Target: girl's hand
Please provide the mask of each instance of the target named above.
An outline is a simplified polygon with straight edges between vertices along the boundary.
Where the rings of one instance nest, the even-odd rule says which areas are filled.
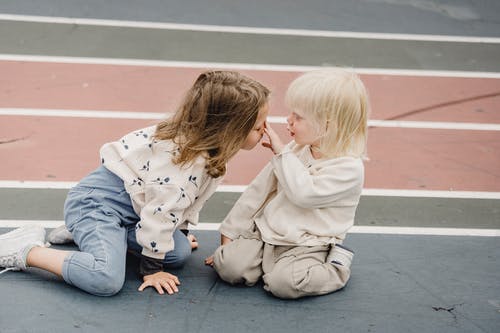
[[[212,255],[208,257],[204,260],[205,264],[206,265],[213,267],[214,263],[214,256]],[[221,235],[221,246],[222,246],[228,243],[232,242],[232,239],[222,234]]]
[[[262,142],[263,146],[272,150],[274,154],[280,154],[284,147],[284,145],[280,138],[277,134],[267,122],[266,121],[264,132],[267,137],[269,142]]]
[[[207,265],[213,267],[214,263],[214,259],[213,255],[210,256],[205,259],[205,265]]]
[[[188,234],[187,237],[190,242],[191,246],[191,249],[194,250],[198,248],[199,244],[196,237],[194,235],[190,234]]]
[[[180,283],[179,279],[175,275],[165,272],[158,272],[153,274],[144,276],[142,281],[144,281],[138,289],[138,291],[142,291],[148,287],[154,287],[159,294],[164,294],[164,290],[166,290],[168,294],[178,293],[178,289],[177,287]]]

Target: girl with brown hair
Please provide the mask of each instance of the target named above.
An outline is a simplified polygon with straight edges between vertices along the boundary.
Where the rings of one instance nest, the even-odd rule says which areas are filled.
[[[198,223],[198,214],[206,200],[213,194],[226,170],[226,163],[241,149],[251,149],[261,140],[268,111],[269,90],[258,82],[236,72],[226,71],[208,71],[200,75],[192,86],[175,114],[157,125],[132,132],[117,141],[104,144],[100,151],[102,165],[82,180],[69,193],[65,203],[65,227],[56,230],[56,234],[70,232],[69,236],[59,240],[59,244],[72,238],[80,251],[64,251],[45,247],[45,230],[37,226],[20,228],[0,236],[0,266],[10,270],[24,270],[28,267],[37,267],[62,277],[66,282],[94,295],[111,296],[120,291],[124,283],[127,250],[141,257],[139,272],[144,276],[139,291],[149,286],[154,287],[160,294],[177,292],[180,282],[176,276],[163,271],[164,267],[180,267],[198,244],[195,237],[187,234],[187,225]]]

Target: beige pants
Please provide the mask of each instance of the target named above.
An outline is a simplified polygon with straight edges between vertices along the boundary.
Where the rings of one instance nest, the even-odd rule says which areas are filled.
[[[324,262],[330,249],[330,245],[309,247],[297,246],[275,246],[262,241],[258,230],[255,228],[229,243],[219,247],[214,254],[214,267],[216,271],[223,280],[232,284],[244,283],[249,286],[253,285],[262,277],[264,284],[264,289],[270,292],[275,296],[281,298],[297,298],[305,296],[327,294],[344,287],[350,276],[350,268],[339,264]]]

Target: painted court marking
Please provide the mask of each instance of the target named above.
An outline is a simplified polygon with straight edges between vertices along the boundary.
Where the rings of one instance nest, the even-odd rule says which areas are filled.
[[[0,54],[0,61],[17,61],[38,62],[61,63],[84,64],[116,65],[125,66],[170,67],[207,69],[212,68],[232,70],[249,70],[297,72],[303,72],[320,69],[326,67],[320,66],[273,65],[265,64],[231,63],[203,62],[191,62],[160,60],[134,59],[81,57],[48,56],[36,55]],[[491,78],[496,79],[500,78],[500,72],[449,71],[424,70],[389,69],[379,68],[363,68],[355,67],[354,71],[359,74],[380,75],[411,76],[446,77],[469,78]]]
[[[500,38],[492,37],[466,36],[435,35],[417,34],[374,33],[368,32],[333,31],[321,30],[290,29],[235,26],[206,25],[156,22],[119,20],[78,18],[6,14],[0,14],[0,20],[47,23],[69,24],[103,26],[139,28],[177,30],[237,33],[254,34],[317,37],[346,38],[367,39],[390,40],[426,41],[447,42],[478,43],[489,43],[496,44],[500,43]]]
[[[28,116],[61,117],[103,118],[118,119],[163,119],[168,113],[139,112],[82,110],[43,109],[21,108],[0,108],[0,116]],[[383,120],[369,120],[368,125],[372,127],[408,128],[425,129],[465,130],[488,131],[500,131],[500,124],[477,123],[455,122],[437,122],[415,121]],[[287,124],[286,117],[271,116],[266,119],[271,123],[280,124]]]
[[[459,191],[419,190],[380,189],[363,189],[362,194],[364,196],[379,196],[402,197],[416,197],[439,198],[490,199],[500,199],[500,192]],[[55,182],[45,181],[28,181],[6,180],[0,180],[0,188],[27,189],[69,189],[77,184],[77,182],[69,182],[59,181]],[[246,189],[247,185],[219,185],[216,192],[224,192],[241,193]]]
[[[359,234],[381,234],[404,235],[422,235],[445,236],[466,236],[489,237],[500,237],[500,229],[444,228],[410,227],[387,227],[365,226],[353,226],[348,233]],[[60,220],[0,220],[0,228],[16,228],[28,225],[39,225],[45,228],[55,228],[64,224],[64,221]],[[190,226],[190,230],[209,231],[216,231],[219,229],[220,223],[205,223],[201,222],[195,226]]]

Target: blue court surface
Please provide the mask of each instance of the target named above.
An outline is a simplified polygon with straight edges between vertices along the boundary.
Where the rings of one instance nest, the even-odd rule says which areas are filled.
[[[293,300],[280,300],[268,294],[258,285],[253,287],[231,286],[220,280],[212,269],[203,264],[203,260],[218,243],[218,233],[210,231],[195,232],[202,244],[182,270],[170,271],[181,279],[180,293],[173,295],[160,295],[150,288],[141,293],[136,291],[141,281],[135,271],[137,263],[133,256],[129,258],[126,283],[123,290],[115,297],[101,298],[87,294],[52,277],[35,271],[31,274],[12,272],[5,273],[0,279],[0,293],[2,297],[2,309],[0,313],[0,332],[133,332],[153,330],[167,332],[497,332],[500,322],[499,278],[500,274],[498,238],[385,235],[351,235],[346,243],[356,251],[350,282],[344,289],[329,295]]]

